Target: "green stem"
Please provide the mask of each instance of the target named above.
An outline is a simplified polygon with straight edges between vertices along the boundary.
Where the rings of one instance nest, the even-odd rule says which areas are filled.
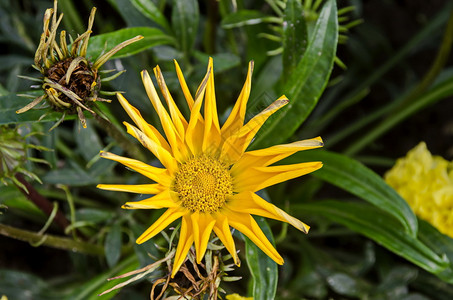
[[[437,77],[442,70],[446,63],[449,57],[452,45],[453,39],[453,10],[452,10],[446,27],[442,42],[436,57],[431,67],[422,80],[402,102],[398,106],[397,110],[401,110],[403,107],[412,102],[420,95],[427,90]]]
[[[382,122],[370,132],[357,142],[352,145],[343,153],[350,156],[355,154],[375,140],[396,125],[411,115],[420,110],[428,105],[453,94],[453,82],[446,82],[435,89],[418,98],[416,102],[411,105],[407,106],[396,114],[392,114]]]
[[[216,1],[207,0],[206,3],[208,11],[208,12],[205,31],[204,36],[204,44],[205,52],[208,54],[213,55],[215,52],[215,43],[217,39],[216,36],[216,27],[218,16],[218,2]]]
[[[26,181],[23,175],[18,172],[15,177],[25,188],[21,187],[17,185],[17,188],[31,201],[44,212],[47,216],[51,215],[54,208],[53,204],[46,198],[41,195],[28,181]],[[59,209],[55,215],[54,221],[58,226],[64,230],[69,224],[69,222],[64,215]]]
[[[38,244],[60,249],[67,250],[74,252],[82,253],[92,255],[104,255],[104,247],[84,242],[77,241],[67,238],[59,237],[52,235],[47,234],[41,235],[37,233],[26,230],[20,229],[6,225],[0,223],[0,234],[9,237],[31,243],[32,244]]]

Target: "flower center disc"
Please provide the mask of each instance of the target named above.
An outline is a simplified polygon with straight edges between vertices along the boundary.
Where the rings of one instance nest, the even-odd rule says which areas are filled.
[[[212,213],[219,210],[224,204],[228,196],[233,194],[233,188],[232,179],[227,165],[218,160],[202,154],[201,156],[193,158],[181,165],[175,176],[174,191],[178,193],[182,206],[194,212]]]
[[[46,73],[46,77],[68,89],[73,92],[82,99],[82,102],[86,102],[86,98],[90,96],[92,92],[92,85],[95,80],[95,76],[93,75],[93,71],[83,62],[79,63],[72,72],[70,78],[69,82],[66,82],[66,74],[73,59],[72,57],[71,57],[57,63],[48,69]],[[61,93],[60,98],[64,102],[72,104],[74,102],[67,96]],[[69,109],[69,113],[76,113],[76,106],[72,105]],[[58,106],[54,108],[58,110]]]

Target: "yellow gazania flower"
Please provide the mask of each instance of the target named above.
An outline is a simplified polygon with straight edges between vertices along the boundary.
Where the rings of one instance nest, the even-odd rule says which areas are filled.
[[[322,167],[322,162],[313,162],[288,165],[269,166],[299,151],[321,147],[323,143],[320,137],[272,147],[266,149],[244,152],[257,132],[270,115],[288,103],[288,99],[284,95],[244,125],[246,106],[250,93],[253,61],[249,65],[246,81],[237,101],[225,123],[220,127],[217,115],[212,59],[210,59],[207,72],[193,99],[179,66],[175,60],[178,79],[190,110],[190,119],[187,121],[178,108],[168,90],[159,67],[153,68],[159,86],[168,107],[169,114],[161,102],[151,79],[147,71],[141,71],[142,79],[149,98],[160,119],[166,138],[154,127],[145,121],[138,110],[130,104],[121,94],[117,94],[118,100],[137,126],[124,122],[128,132],[136,138],[160,160],[164,168],[158,168],[136,160],[105,152],[100,153],[102,157],[119,162],[156,182],[151,184],[133,185],[97,185],[101,189],[155,195],[147,199],[123,204],[124,209],[154,209],[167,208],[163,215],[136,240],[140,245],[153,237],[177,219],[183,218],[172,273],[173,277],[184,261],[191,246],[195,244],[197,263],[200,263],[205,253],[212,230],[225,246],[238,265],[238,259],[230,227],[234,227],[245,235],[278,264],[283,264],[283,259],[268,240],[251,215],[262,216],[289,223],[306,234],[310,227],[258,196],[255,192],[270,186],[314,171]],[[204,100],[204,115],[200,112]]]
[[[453,162],[449,162],[440,156],[433,156],[428,149],[425,142],[421,142],[407,153],[406,157],[398,159],[395,165],[385,175],[385,181],[397,191],[408,203],[416,215],[430,223],[441,232],[453,238]]]
[[[238,295],[240,294],[235,293],[233,294],[226,295],[226,300],[253,300],[253,297],[245,297]]]

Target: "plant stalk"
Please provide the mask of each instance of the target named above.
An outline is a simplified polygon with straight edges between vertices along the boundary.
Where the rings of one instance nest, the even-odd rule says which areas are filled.
[[[22,174],[16,172],[15,176],[17,180],[25,186],[27,190],[24,190],[21,186],[16,185],[19,190],[31,201],[44,212],[47,216],[51,215],[53,209],[53,205],[48,199],[43,196],[24,178]],[[56,213],[54,220],[57,225],[62,229],[65,230],[70,223],[62,212],[59,209]]]
[[[20,229],[6,225],[0,223],[0,234],[9,237],[31,243],[32,244],[37,244],[70,251],[92,255],[104,255],[104,247],[85,242],[75,241],[69,238],[58,237],[53,235],[46,234],[42,235],[37,233],[26,230]]]

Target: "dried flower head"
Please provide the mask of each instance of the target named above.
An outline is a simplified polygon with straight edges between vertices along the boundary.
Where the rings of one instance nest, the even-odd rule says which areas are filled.
[[[101,82],[116,78],[120,73],[101,80],[99,68],[117,52],[128,45],[139,40],[144,37],[140,36],[127,40],[116,46],[109,51],[100,55],[93,63],[87,59],[87,50],[96,11],[95,6],[91,11],[87,30],[68,45],[66,33],[63,29],[59,35],[59,44],[57,40],[58,28],[64,14],[57,15],[57,0],[54,0],[54,7],[46,10],[43,21],[43,32],[35,55],[33,67],[44,76],[39,79],[21,76],[27,79],[40,82],[44,94],[34,99],[31,103],[20,109],[15,113],[22,113],[34,107],[45,99],[53,111],[62,112],[62,117],[51,129],[55,128],[63,121],[66,114],[77,114],[84,128],[86,127],[86,121],[83,113],[84,109],[95,115],[93,108],[95,101],[110,101],[99,97]]]

